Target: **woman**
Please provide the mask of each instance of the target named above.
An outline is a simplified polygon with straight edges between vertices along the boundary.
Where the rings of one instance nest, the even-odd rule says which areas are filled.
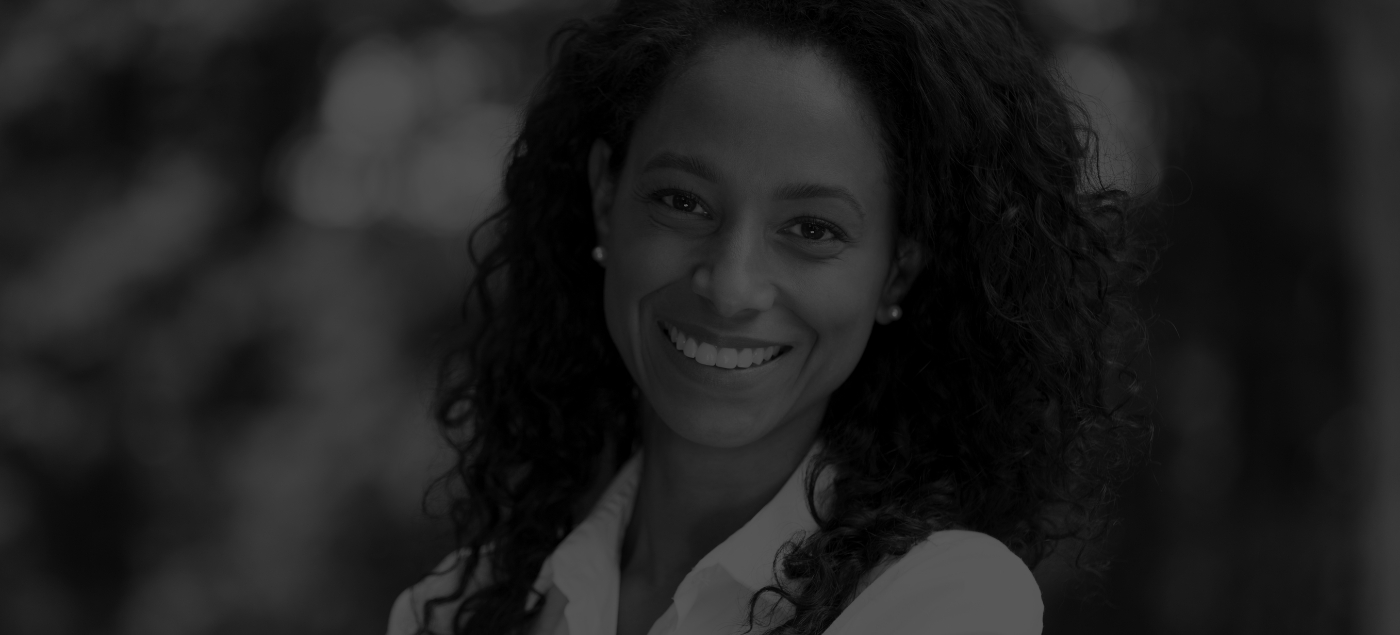
[[[481,320],[466,344],[444,361],[438,414],[459,455],[447,482],[462,488],[451,509],[462,548],[395,603],[389,632],[596,634],[725,633],[1039,633],[1042,603],[1030,570],[1062,537],[1094,535],[1114,485],[1145,427],[1106,400],[1106,375],[1119,365],[1135,321],[1123,296],[1144,270],[1130,259],[1121,193],[1092,188],[1092,143],[1041,56],[1005,8],[975,0],[626,0],[609,15],[563,29],[552,70],[529,109],[504,177],[505,207],[488,221],[497,234],[468,296]]]

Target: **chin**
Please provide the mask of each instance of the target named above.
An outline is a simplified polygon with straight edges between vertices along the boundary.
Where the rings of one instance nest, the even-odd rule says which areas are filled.
[[[741,408],[734,405],[720,406],[709,404],[670,404],[653,402],[652,406],[662,423],[674,434],[692,443],[713,448],[736,448],[748,445],[764,437],[777,427],[774,419],[752,408]]]

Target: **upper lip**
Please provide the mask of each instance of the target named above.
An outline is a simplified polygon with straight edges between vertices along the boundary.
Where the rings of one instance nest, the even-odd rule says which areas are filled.
[[[751,348],[764,348],[772,346],[785,347],[783,343],[735,335],[717,333],[712,330],[695,324],[667,318],[659,318],[662,324],[676,327],[687,335],[695,338],[703,343],[710,343],[719,348],[732,348],[736,349]]]

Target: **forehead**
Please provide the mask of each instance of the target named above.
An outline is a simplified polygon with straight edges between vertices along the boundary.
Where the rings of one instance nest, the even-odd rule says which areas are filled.
[[[700,155],[723,161],[726,171],[751,175],[821,177],[884,181],[884,169],[876,115],[854,81],[835,63],[811,48],[780,45],[755,36],[729,38],[708,46],[666,83],[635,128],[628,161],[646,162],[648,153],[663,151]]]

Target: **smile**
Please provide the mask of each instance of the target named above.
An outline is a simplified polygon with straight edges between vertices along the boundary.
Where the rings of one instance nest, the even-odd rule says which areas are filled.
[[[722,348],[712,343],[701,341],[673,326],[658,322],[663,334],[674,344],[676,351],[700,365],[728,369],[746,369],[765,365],[780,357],[792,347],[777,345],[760,348]]]

